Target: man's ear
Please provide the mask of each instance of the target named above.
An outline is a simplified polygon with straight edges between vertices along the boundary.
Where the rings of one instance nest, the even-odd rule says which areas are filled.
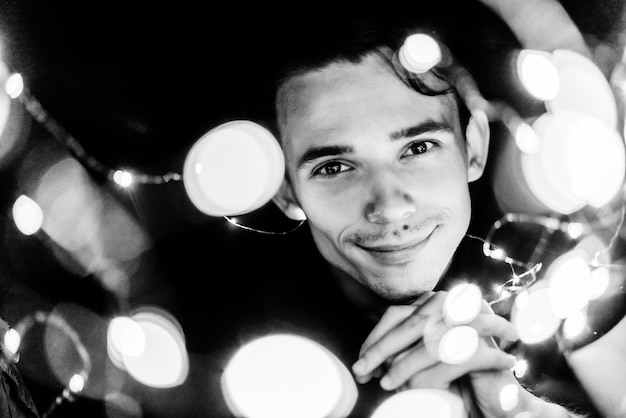
[[[293,220],[300,221],[305,220],[306,216],[296,199],[290,182],[285,176],[278,190],[272,199],[275,205],[289,218]]]
[[[474,110],[470,118],[466,132],[466,141],[468,164],[468,181],[472,182],[479,179],[482,175],[486,166],[489,147],[490,133],[489,121],[485,112],[481,110]]]

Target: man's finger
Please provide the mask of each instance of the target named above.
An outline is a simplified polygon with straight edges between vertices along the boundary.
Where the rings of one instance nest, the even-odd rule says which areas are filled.
[[[440,362],[431,367],[425,369],[419,373],[413,375],[407,382],[407,386],[411,388],[435,388],[446,387],[452,382],[465,374],[477,371],[498,370],[509,370],[513,367],[515,360],[514,356],[508,354],[496,348],[490,348],[485,345],[479,349],[475,356],[468,362],[461,364],[451,364]]]

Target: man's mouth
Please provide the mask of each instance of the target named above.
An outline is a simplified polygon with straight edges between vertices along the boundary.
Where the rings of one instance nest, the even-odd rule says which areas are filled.
[[[367,254],[381,264],[396,265],[405,264],[416,259],[428,240],[437,228],[436,226],[428,235],[418,238],[399,243],[394,243],[374,245],[367,244],[369,245],[358,244],[358,247],[365,251]]]

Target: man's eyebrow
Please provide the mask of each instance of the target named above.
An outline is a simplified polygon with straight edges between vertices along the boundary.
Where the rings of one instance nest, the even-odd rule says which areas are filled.
[[[329,146],[313,147],[308,149],[303,155],[298,158],[297,163],[297,168],[300,169],[304,166],[312,161],[322,157],[339,155],[353,152],[353,148],[350,146],[333,145],[335,146]]]
[[[441,131],[452,132],[453,130],[451,126],[448,123],[431,120],[428,120],[417,125],[399,130],[390,134],[389,137],[391,140],[395,140],[417,136],[424,133],[434,132]]]

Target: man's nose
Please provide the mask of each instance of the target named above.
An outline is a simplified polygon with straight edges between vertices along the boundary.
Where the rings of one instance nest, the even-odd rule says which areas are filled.
[[[371,176],[371,196],[365,207],[365,217],[369,222],[381,224],[397,222],[408,218],[416,212],[416,205],[405,184],[406,179],[390,170],[387,170]]]

